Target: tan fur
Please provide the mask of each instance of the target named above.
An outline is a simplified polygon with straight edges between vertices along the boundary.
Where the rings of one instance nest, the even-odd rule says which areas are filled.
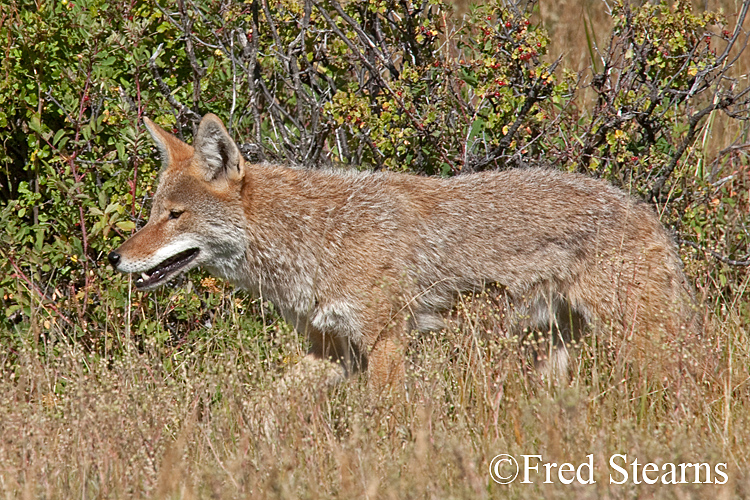
[[[477,292],[489,284],[504,293],[509,305],[503,330],[512,335],[535,329],[569,340],[583,324],[609,325],[623,332],[679,334],[681,329],[693,327],[692,297],[675,246],[650,208],[606,183],[580,175],[540,169],[480,173],[444,179],[393,173],[360,173],[295,169],[269,164],[246,164],[217,116],[207,115],[200,124],[193,149],[147,120],[147,124],[165,160],[149,223],[109,257],[121,272],[146,272],[168,257],[191,248],[200,249],[192,261],[174,272],[175,276],[196,266],[271,300],[291,324],[310,338],[312,355],[338,360],[349,374],[366,368],[372,385],[379,388],[399,381],[403,373],[403,334],[411,329],[439,329],[442,325],[441,315],[450,310],[460,292]],[[556,356],[563,364],[567,355]]]

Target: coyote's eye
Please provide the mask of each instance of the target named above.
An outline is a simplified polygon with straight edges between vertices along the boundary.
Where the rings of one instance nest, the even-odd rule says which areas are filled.
[[[182,215],[184,211],[180,210],[171,210],[169,214],[169,218],[170,220],[177,219]]]

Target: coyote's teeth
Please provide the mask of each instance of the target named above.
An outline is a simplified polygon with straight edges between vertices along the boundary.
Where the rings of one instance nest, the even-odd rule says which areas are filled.
[[[145,281],[147,281],[149,279],[149,275],[148,275],[144,272],[142,273],[141,274],[141,278]]]

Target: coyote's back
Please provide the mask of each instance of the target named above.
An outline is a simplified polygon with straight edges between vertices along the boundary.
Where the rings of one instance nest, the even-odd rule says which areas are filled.
[[[586,325],[648,335],[660,332],[673,335],[696,327],[692,294],[674,244],[650,208],[604,182],[569,173],[537,169],[466,175],[451,179],[428,178],[394,173],[347,173],[293,169],[279,166],[246,164],[218,118],[208,114],[201,123],[192,148],[146,120],[165,162],[149,223],[109,257],[120,271],[142,274],[135,284],[142,289],[156,288],[198,264],[214,274],[272,300],[287,320],[310,339],[312,355],[338,360],[348,373],[366,368],[372,383],[378,387],[398,379],[403,373],[403,338],[408,329],[437,329],[459,294],[491,287],[504,295],[508,307],[503,328],[508,335],[534,331],[550,334],[557,348],[554,361],[561,370],[567,357],[564,344]]]

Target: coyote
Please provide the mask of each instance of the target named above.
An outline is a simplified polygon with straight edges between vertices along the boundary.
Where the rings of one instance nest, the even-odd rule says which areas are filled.
[[[339,362],[345,375],[366,371],[371,386],[384,389],[403,377],[405,333],[414,330],[437,330],[461,292],[477,292],[489,286],[501,291],[510,307],[504,321],[509,335],[546,331],[563,342],[555,342],[556,367],[564,372],[567,356],[564,342],[589,325],[605,325],[623,332],[637,331],[645,335],[661,332],[677,334],[693,325],[693,297],[673,241],[650,208],[607,183],[581,175],[537,168],[470,174],[447,179],[397,173],[299,169],[276,165],[246,163],[220,119],[211,113],[202,119],[191,147],[144,117],[144,122],[162,156],[163,166],[148,223],[107,257],[118,271],[138,274],[135,284],[139,290],[152,290],[197,266],[273,302],[286,320],[310,340],[310,355]]]

